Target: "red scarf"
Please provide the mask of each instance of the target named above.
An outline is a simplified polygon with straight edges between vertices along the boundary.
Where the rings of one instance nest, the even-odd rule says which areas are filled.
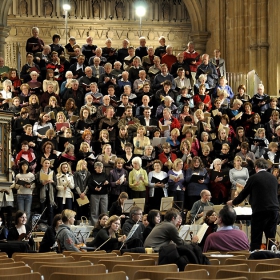
[[[28,161],[30,162],[34,161],[33,160],[32,152],[30,150],[26,151],[22,151],[22,150],[17,154],[16,158],[16,162],[17,164],[20,159],[21,159],[22,155],[28,155]]]

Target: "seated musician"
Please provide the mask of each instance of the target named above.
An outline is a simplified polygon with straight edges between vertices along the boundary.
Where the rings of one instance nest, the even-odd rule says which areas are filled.
[[[73,231],[70,230],[70,225],[74,225],[76,212],[73,211],[69,209],[66,209],[62,211],[62,220],[63,224],[59,225],[57,232],[56,238],[60,248],[61,253],[62,252],[66,250],[69,251],[73,251],[80,252],[79,248],[74,245],[79,245],[79,242],[75,235]]]
[[[100,230],[97,234],[97,235],[93,241],[93,242],[86,244],[89,246],[94,246],[99,249],[101,250],[105,250],[106,252],[110,252],[113,250],[118,250],[121,246],[121,242],[124,242],[126,239],[126,235],[120,236],[119,236],[118,232],[121,224],[120,217],[116,215],[114,215],[110,217],[106,223],[105,227]]]
[[[21,241],[28,242],[29,245],[32,246],[34,245],[34,241],[31,234],[31,229],[29,225],[25,223],[27,222],[27,216],[25,212],[21,210],[18,210],[15,215],[15,226],[10,229],[8,235],[7,240],[10,241]]]

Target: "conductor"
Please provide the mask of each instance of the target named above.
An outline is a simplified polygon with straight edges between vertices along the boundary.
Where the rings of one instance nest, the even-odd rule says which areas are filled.
[[[268,163],[265,159],[261,158],[255,161],[255,168],[256,174],[255,174],[249,178],[244,188],[236,198],[227,202],[228,205],[238,205],[250,194],[249,201],[252,207],[251,228],[251,239],[250,250],[252,251],[260,248],[262,241],[262,235],[264,231],[266,239],[271,238],[275,238],[277,224],[279,205],[277,195],[278,183],[276,177],[267,171],[268,167]]]

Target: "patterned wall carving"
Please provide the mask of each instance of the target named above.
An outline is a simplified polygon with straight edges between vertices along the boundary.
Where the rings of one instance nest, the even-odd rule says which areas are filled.
[[[135,7],[136,1],[132,0],[69,0],[71,7],[68,19],[68,36],[74,36],[80,46],[84,44],[87,36],[93,36],[96,45],[104,47],[106,38],[112,38],[114,47],[119,48],[123,39],[128,38],[133,46],[139,46],[139,19],[135,13]],[[17,54],[18,49],[25,64],[25,47],[26,39],[31,36],[31,28],[37,25],[40,29],[40,36],[46,44],[50,44],[52,35],[55,33],[61,34],[61,44],[65,46],[65,19],[61,1],[53,0],[13,0],[12,6],[10,7],[8,19],[8,25],[11,27],[9,36],[6,40],[6,63],[16,68],[18,59]],[[147,7],[147,12],[142,21],[142,28],[141,35],[147,37],[148,44],[155,47],[158,46],[158,38],[162,35],[166,37],[168,44],[172,44],[176,52],[180,51],[185,47],[188,40],[191,29],[190,19],[185,5],[179,0],[141,0]]]

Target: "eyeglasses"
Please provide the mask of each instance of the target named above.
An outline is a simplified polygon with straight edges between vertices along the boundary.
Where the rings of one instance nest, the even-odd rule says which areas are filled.
[[[143,215],[143,213],[136,213],[133,215]]]

